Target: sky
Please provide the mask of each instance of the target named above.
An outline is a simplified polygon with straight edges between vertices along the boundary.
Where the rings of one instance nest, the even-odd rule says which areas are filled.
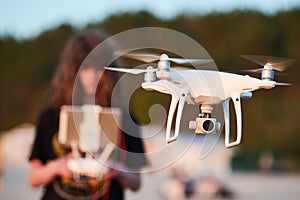
[[[128,12],[134,12],[142,10],[146,10],[159,17],[166,19],[174,17],[179,14],[199,14],[203,15],[215,12],[229,12],[238,9],[242,10],[247,9],[260,11],[268,15],[273,15],[281,11],[285,11],[297,8],[300,8],[300,0],[165,0],[161,1],[157,0],[53,0],[49,1],[31,0],[0,0],[0,36],[7,35],[12,35],[18,38],[24,39],[36,36],[45,30],[50,29],[64,23],[69,23],[79,28],[84,26],[88,23],[94,22],[98,22],[113,14]]]

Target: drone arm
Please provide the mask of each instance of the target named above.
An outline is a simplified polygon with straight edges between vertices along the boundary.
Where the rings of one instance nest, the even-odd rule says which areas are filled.
[[[242,136],[242,119],[241,108],[240,95],[233,95],[231,98],[232,102],[233,100],[236,115],[237,125],[237,137],[235,141],[231,142],[230,141],[230,120],[229,107],[229,103],[230,99],[227,99],[227,100],[223,102],[223,108],[225,123],[225,143],[226,147],[232,147],[237,145],[240,144]]]

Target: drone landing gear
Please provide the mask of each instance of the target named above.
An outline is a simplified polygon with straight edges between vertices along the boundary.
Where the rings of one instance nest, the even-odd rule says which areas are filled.
[[[216,122],[218,121],[214,118],[211,118],[211,114],[213,109],[212,105],[201,105],[200,109],[201,111],[200,115],[194,120],[196,121],[190,121],[189,124],[189,129],[191,129],[195,130],[195,133],[205,134],[216,133],[220,131],[221,126],[220,122]]]

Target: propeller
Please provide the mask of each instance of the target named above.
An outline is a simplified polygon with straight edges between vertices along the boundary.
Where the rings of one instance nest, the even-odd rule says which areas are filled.
[[[111,67],[103,67],[104,69],[109,70],[121,72],[133,74],[135,75],[148,72],[155,72],[159,70],[156,68],[151,67],[153,66],[149,66],[145,69],[135,69],[127,68]],[[188,70],[191,68],[179,67],[173,67],[172,66],[171,71],[180,70]]]
[[[255,69],[252,69],[238,70],[235,72],[241,72],[241,73],[245,72],[254,73],[260,73],[258,74],[263,73],[261,72],[265,69],[263,68],[259,68]],[[276,75],[283,76],[288,76],[288,73],[283,72],[281,71],[277,71],[276,69]]]
[[[242,57],[253,62],[265,67],[266,67],[267,64],[269,69],[271,69],[282,72],[283,71],[289,66],[295,62],[295,60],[287,58],[279,57],[268,56],[256,55],[241,55],[241,57]],[[245,71],[252,72],[260,72],[264,69],[253,69],[249,70],[247,70]]]
[[[276,82],[275,85],[278,86],[289,86],[293,84],[288,83],[284,83]]]
[[[127,73],[134,74],[139,74],[147,72],[147,69],[137,69],[123,68],[107,67],[102,67],[105,69],[115,71]]]
[[[213,62],[213,60],[211,59],[195,59],[177,58],[169,58],[166,54],[158,55],[160,54],[144,53],[125,53],[124,55],[123,51],[118,51],[114,53],[120,56],[126,57],[137,60],[142,61],[148,63],[161,60],[161,61],[166,60],[172,61],[173,62],[177,64],[205,64]]]
[[[255,73],[259,73],[263,71],[263,68],[259,68],[255,69],[250,69],[240,70],[237,71],[241,72],[248,72]]]

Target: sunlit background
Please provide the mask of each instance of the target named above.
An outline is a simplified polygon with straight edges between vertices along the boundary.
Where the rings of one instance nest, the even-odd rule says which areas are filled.
[[[215,169],[216,165],[223,166],[222,182],[240,199],[300,199],[300,179],[299,175],[300,165],[300,104],[300,70],[299,66],[300,52],[300,0],[246,0],[173,0],[157,1],[145,0],[79,1],[59,1],[55,0],[47,2],[30,0],[26,1],[2,0],[0,4],[0,95],[1,99],[0,114],[1,151],[0,166],[3,170],[0,185],[0,199],[19,199],[18,193],[12,192],[17,189],[28,194],[28,199],[39,196],[40,190],[31,190],[26,182],[26,172],[28,168],[27,158],[34,132],[34,128],[39,112],[48,102],[48,87],[63,48],[68,38],[79,30],[86,28],[97,28],[109,35],[113,35],[129,29],[141,27],[162,27],[176,30],[189,36],[201,44],[214,60],[220,71],[237,71],[241,69],[256,68],[256,64],[241,59],[238,55],[255,54],[284,57],[295,59],[295,64],[286,70],[289,76],[275,77],[282,82],[291,82],[292,86],[275,88],[270,91],[258,91],[253,94],[253,98],[242,102],[243,120],[243,140],[240,146],[233,149],[217,148],[209,158],[190,164],[199,165],[197,176],[206,172],[203,166]],[[163,198],[163,183],[169,179],[170,171],[143,175],[144,185],[138,194],[128,193],[128,199],[156,199]],[[142,123],[148,123],[147,110],[151,104],[160,103],[168,109],[169,99],[162,95],[147,93],[141,90],[135,93],[135,104],[131,107]],[[182,166],[180,162],[172,168]],[[144,108],[140,102],[146,102]],[[123,64],[129,66],[130,62]]]

